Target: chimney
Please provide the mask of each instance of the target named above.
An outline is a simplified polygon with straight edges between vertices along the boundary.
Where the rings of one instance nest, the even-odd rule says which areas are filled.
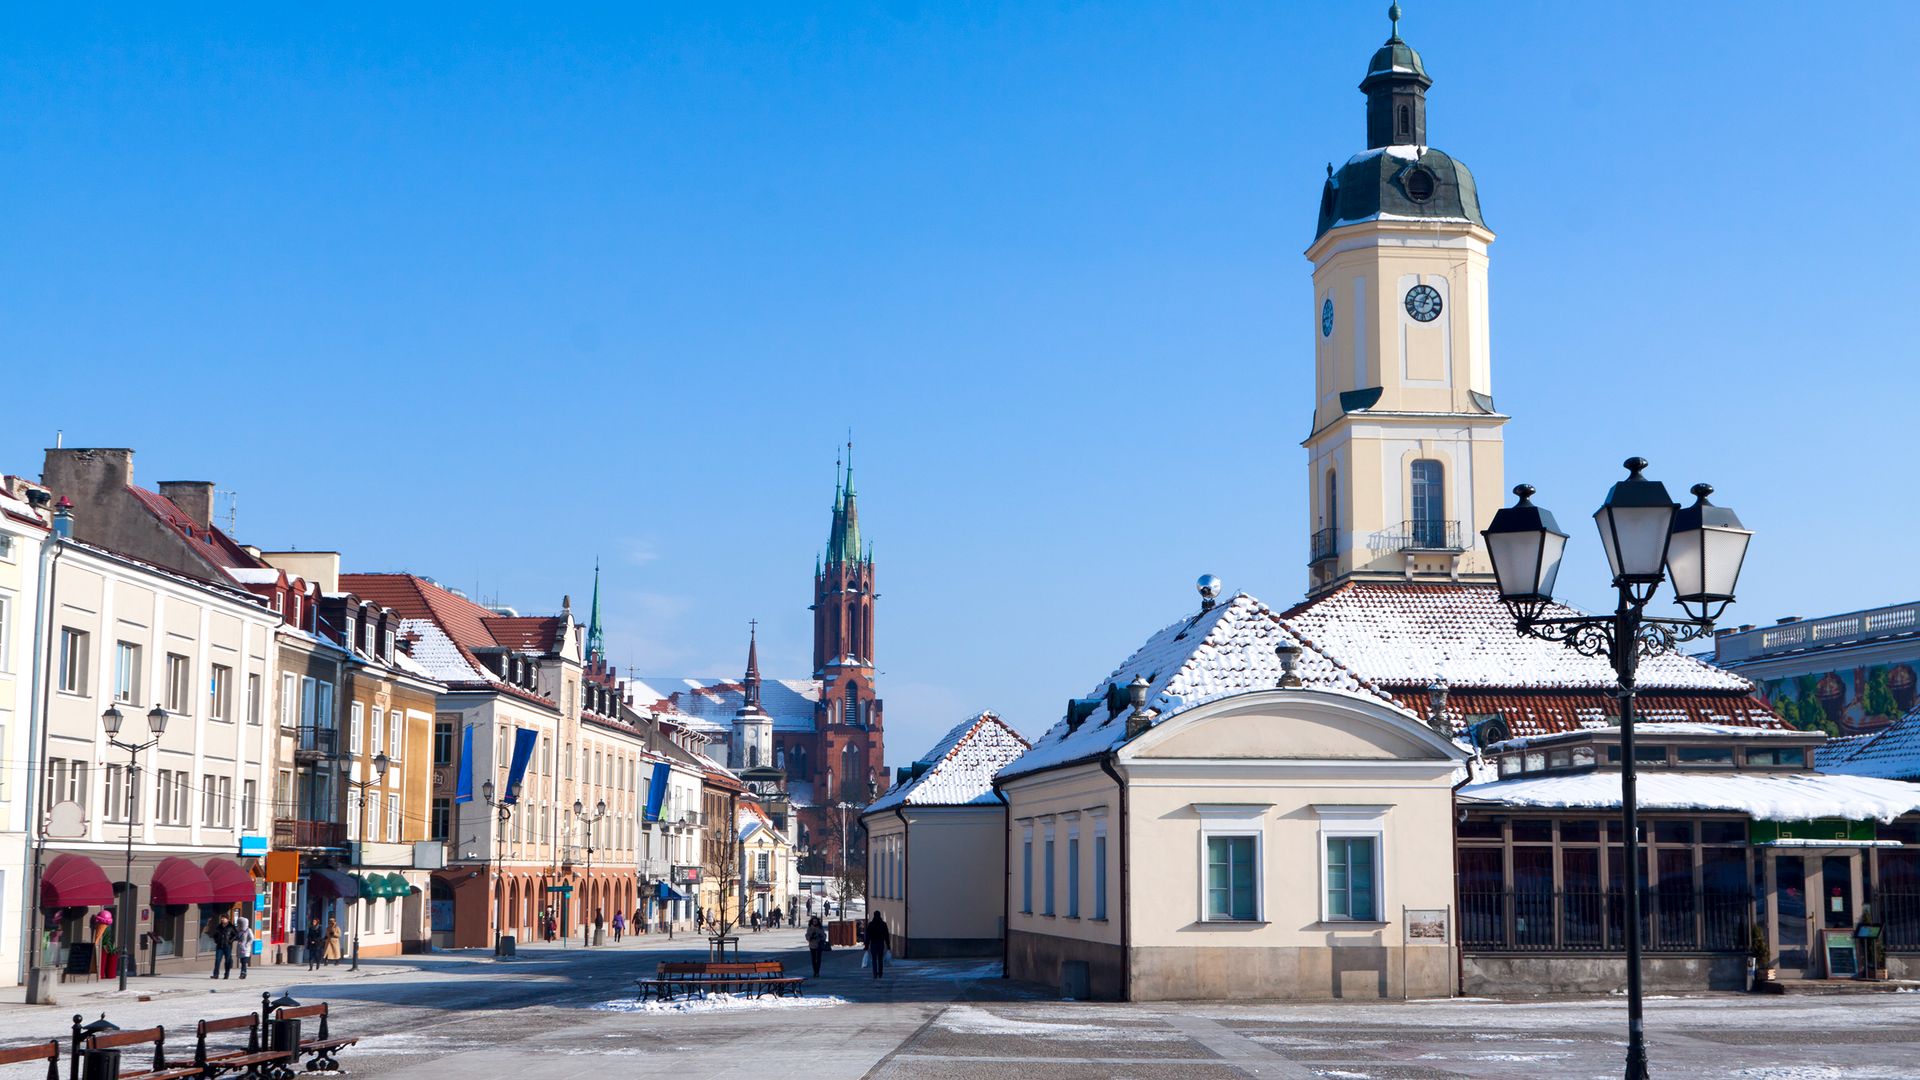
[[[164,481],[157,485],[158,493],[172,502],[202,530],[211,527],[215,490],[213,482],[199,481]]]
[[[41,481],[44,486],[70,500],[70,506],[78,508],[89,527],[89,533],[98,532],[108,523],[127,497],[126,490],[133,481],[132,450],[124,448],[54,448],[46,450]],[[82,534],[82,539],[94,539],[90,535]]]
[[[56,537],[63,539],[71,539],[73,534],[72,503],[64,494],[57,503],[53,518],[53,532]]]

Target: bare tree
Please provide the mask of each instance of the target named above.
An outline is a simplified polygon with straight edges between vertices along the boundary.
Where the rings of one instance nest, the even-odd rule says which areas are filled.
[[[736,895],[740,881],[740,842],[738,826],[738,795],[729,794],[724,801],[725,821],[709,821],[705,855],[707,879],[715,884],[717,910],[711,914],[717,937],[728,937],[738,925],[741,908]]]

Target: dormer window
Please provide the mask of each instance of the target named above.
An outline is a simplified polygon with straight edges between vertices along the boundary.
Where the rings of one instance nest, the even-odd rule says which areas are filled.
[[[382,657],[390,662],[394,658],[396,638],[395,630],[390,625],[383,631],[382,646]]]
[[[345,619],[344,644],[351,650],[356,649],[358,645],[357,637],[358,627],[356,620],[350,616]]]

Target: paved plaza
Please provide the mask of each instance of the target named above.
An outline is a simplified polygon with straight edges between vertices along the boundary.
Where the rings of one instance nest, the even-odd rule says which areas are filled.
[[[630,980],[662,958],[687,954],[687,942],[644,941],[596,950],[534,948],[507,962],[484,955],[450,954],[364,962],[358,974],[339,967],[311,977],[303,968],[260,969],[245,983],[184,975],[138,980],[129,992],[66,985],[59,1007],[0,1006],[0,1038],[13,1042],[65,1032],[72,1013],[101,1014],[126,1028],[161,1023],[179,1033],[200,1017],[235,1014],[257,1006],[261,989],[334,1004],[336,1033],[363,1037],[343,1061],[357,1077],[573,1078],[603,1066],[619,1077],[961,1080],[1009,1077],[1210,1079],[1237,1077],[1415,1080],[1454,1077],[1617,1077],[1625,1009],[1620,999],[1508,1002],[1462,1000],[1391,1004],[1099,1004],[1058,1001],[997,978],[997,964],[977,961],[897,962],[878,983],[859,967],[858,953],[837,949],[801,1003],[726,1006],[719,1003],[666,1010],[634,1003]],[[1827,997],[1657,996],[1647,1008],[1658,1076],[1771,1080],[1908,1078],[1920,1071],[1920,992]],[[797,930],[743,936],[747,954],[779,955],[792,970],[806,967]]]

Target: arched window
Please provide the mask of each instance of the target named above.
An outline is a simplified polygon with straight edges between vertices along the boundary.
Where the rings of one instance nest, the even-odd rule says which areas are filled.
[[[759,755],[760,751],[758,745],[750,745],[747,749],[747,763],[749,768],[757,768],[759,765]]]
[[[1411,464],[1411,530],[1413,543],[1418,547],[1437,548],[1446,546],[1446,513],[1444,489],[1444,470],[1441,461],[1420,458]]]
[[[856,683],[849,681],[844,685],[843,700],[843,721],[851,726],[859,723],[859,705],[858,688]]]
[[[1399,135],[1404,138],[1411,136],[1411,124],[1410,109],[1404,105],[1399,108]]]
[[[1337,475],[1336,470],[1329,470],[1326,476],[1325,518],[1324,527],[1328,529],[1337,530],[1339,526]]]
[[[780,769],[784,769],[786,765],[785,746],[776,746],[774,750],[774,767]]]

